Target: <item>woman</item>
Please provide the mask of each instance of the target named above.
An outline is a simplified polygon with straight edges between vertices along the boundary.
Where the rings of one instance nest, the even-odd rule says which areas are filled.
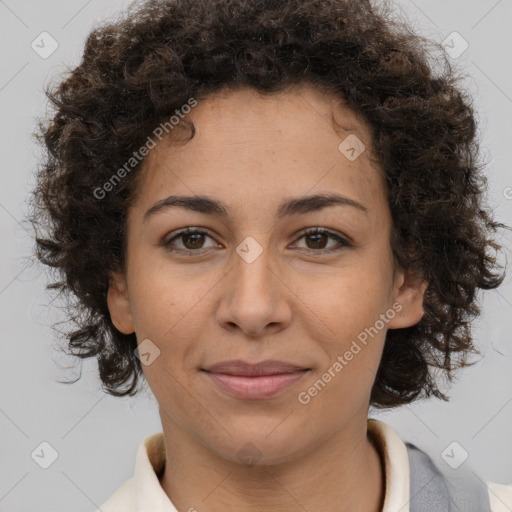
[[[232,1],[152,0],[132,7],[124,18],[97,28],[89,35],[81,64],[48,95],[57,109],[40,132],[49,154],[39,173],[33,221],[39,226],[38,257],[60,271],[63,280],[53,286],[76,295],[76,328],[68,334],[71,354],[97,358],[103,388],[114,396],[133,395],[143,376],[158,401],[163,432],[147,437],[139,447],[134,475],[101,506],[101,511],[168,511],[269,510],[370,511],[477,510],[503,511],[512,506],[512,487],[466,480],[460,489],[418,447],[403,443],[390,426],[368,418],[369,405],[390,409],[429,395],[447,400],[434,375],[440,369],[451,379],[453,370],[470,365],[466,357],[477,352],[468,326],[477,313],[476,290],[497,288],[505,278],[489,251],[501,249],[492,236],[501,225],[483,207],[485,180],[478,163],[474,114],[449,63],[436,70],[428,61],[429,43],[367,2],[343,0]]]

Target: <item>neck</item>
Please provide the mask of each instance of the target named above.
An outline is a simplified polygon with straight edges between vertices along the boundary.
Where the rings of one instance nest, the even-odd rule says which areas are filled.
[[[257,465],[249,466],[224,458],[191,438],[174,424],[170,422],[163,425],[168,462],[161,479],[161,486],[179,511],[213,512],[220,510],[236,510],[240,512],[252,512],[264,510],[279,512],[295,512],[299,510],[314,510],[318,512],[381,512],[384,499],[384,476],[379,453],[364,428],[339,431],[311,449],[287,462],[273,465]],[[363,432],[358,437],[354,432]]]

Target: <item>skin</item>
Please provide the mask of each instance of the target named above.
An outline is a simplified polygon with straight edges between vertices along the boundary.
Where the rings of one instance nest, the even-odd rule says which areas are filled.
[[[201,101],[187,116],[196,126],[196,136],[185,145],[162,140],[145,159],[136,196],[127,216],[127,256],[125,272],[113,273],[107,300],[114,325],[125,334],[135,332],[139,343],[148,338],[160,349],[160,355],[142,370],[158,402],[168,458],[161,485],[179,511],[211,512],[220,510],[289,512],[298,510],[376,512],[383,508],[384,478],[378,453],[366,433],[371,388],[379,365],[387,329],[409,327],[423,317],[423,295],[427,284],[395,265],[390,245],[391,219],[382,171],[372,153],[370,127],[338,98],[305,86],[265,98],[251,89],[224,91]],[[260,360],[277,359],[312,369],[300,383],[276,397],[253,401],[232,398],[219,391],[199,368],[229,359]],[[399,302],[402,310],[305,406],[296,397],[311,387],[363,331]],[[368,211],[345,205],[337,205],[276,220],[275,211],[284,199],[320,193],[336,193],[361,203]],[[145,211],[171,194],[208,196],[222,201],[230,210],[227,219],[172,206],[144,219]],[[173,248],[196,250],[200,255],[175,254],[162,245],[179,230],[191,226],[207,230],[209,237],[173,239]],[[355,134],[367,148],[355,161],[349,161],[337,147],[350,134]],[[249,264],[235,250],[250,235],[260,244],[263,253]],[[304,228],[322,227],[351,241],[349,248],[328,237],[303,236]],[[252,466],[243,465],[236,454],[250,441],[262,457]],[[334,129],[330,114],[347,130]]]

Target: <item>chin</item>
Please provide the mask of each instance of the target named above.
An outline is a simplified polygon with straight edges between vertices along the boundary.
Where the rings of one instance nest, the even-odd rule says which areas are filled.
[[[276,428],[279,423],[274,420],[272,422],[268,421],[259,422],[255,419],[249,428],[241,427],[227,429],[229,433],[222,430],[215,439],[206,442],[210,449],[225,460],[235,463],[250,466],[272,466],[289,462],[307,451],[307,441],[301,439],[297,432],[285,427],[284,424]],[[222,442],[218,437],[222,437]]]

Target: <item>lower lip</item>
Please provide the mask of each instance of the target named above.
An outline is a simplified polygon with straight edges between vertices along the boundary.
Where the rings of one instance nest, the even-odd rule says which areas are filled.
[[[203,371],[219,389],[231,396],[241,399],[262,399],[272,397],[290,388],[303,378],[310,370],[305,370],[296,372],[263,376],[256,376],[252,377],[231,375],[218,373],[214,373]]]

